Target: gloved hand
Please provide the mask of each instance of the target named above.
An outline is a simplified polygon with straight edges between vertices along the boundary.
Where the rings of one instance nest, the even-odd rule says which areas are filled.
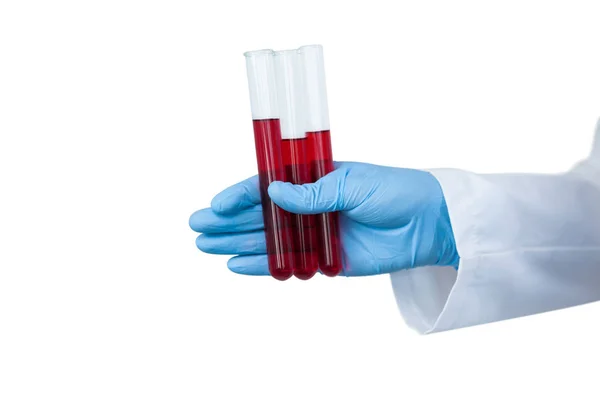
[[[284,209],[293,213],[307,214],[340,211],[340,224],[344,261],[344,276],[359,276],[379,274],[426,265],[452,266],[457,267],[459,261],[447,208],[441,188],[434,176],[425,171],[397,168],[350,162],[337,163],[334,171],[313,184],[297,185],[274,181],[269,187],[269,195],[274,202]],[[201,234],[196,241],[198,248],[204,252],[216,254],[238,254],[229,260],[228,267],[234,272],[250,275],[268,275],[266,247],[257,176],[230,187],[219,194],[212,200],[211,208],[196,211],[190,218],[190,227]]]

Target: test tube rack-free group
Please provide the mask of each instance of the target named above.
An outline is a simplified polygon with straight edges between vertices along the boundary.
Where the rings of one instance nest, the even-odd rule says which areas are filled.
[[[279,280],[286,280],[293,275],[300,279],[310,279],[319,271],[328,276],[337,276],[342,270],[338,215],[336,212],[313,215],[292,214],[278,207],[269,197],[267,189],[274,180],[299,184],[312,183],[334,170],[331,142],[327,96],[322,45],[312,45],[284,51],[262,50],[245,52],[260,187],[270,275]]]

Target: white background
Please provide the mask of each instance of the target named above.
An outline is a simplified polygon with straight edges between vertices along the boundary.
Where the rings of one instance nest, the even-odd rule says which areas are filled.
[[[388,277],[316,279],[305,282],[238,276],[226,269],[226,258],[199,253],[187,220],[192,211],[208,206],[212,196],[225,187],[256,172],[243,51],[261,48],[289,48],[320,42],[325,48],[335,158],[407,167],[456,167],[482,172],[522,171],[562,172],[588,153],[596,117],[600,114],[600,11],[593,2],[513,1],[494,2],[368,1],[157,1],[37,2],[8,0],[0,4],[0,399],[368,399],[471,398],[598,398],[600,304],[427,336],[418,336],[405,326],[395,304]]]

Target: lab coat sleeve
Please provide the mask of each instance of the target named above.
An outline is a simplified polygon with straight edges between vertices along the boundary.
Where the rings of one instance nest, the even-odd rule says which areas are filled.
[[[423,267],[391,273],[392,285],[398,306],[406,322],[420,333],[427,333],[453,329],[554,310],[600,300],[600,120],[596,132],[596,143],[590,157],[565,174],[555,175],[513,174],[481,175],[459,170],[443,169],[429,171],[439,180],[445,196],[460,258],[458,271],[451,267]]]

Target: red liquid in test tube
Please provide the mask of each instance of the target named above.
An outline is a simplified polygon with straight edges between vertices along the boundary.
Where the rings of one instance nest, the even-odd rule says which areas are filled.
[[[297,278],[305,280],[310,278],[315,275],[318,270],[319,264],[317,234],[317,221],[315,215],[292,214],[295,258],[294,274]],[[283,160],[285,168],[285,181],[295,184],[312,183],[310,166],[306,160],[306,138],[300,139],[282,139],[282,146]]]
[[[319,254],[319,267],[322,273],[328,276],[337,276],[342,270],[342,264],[340,247],[338,213],[336,212],[317,214]],[[311,169],[311,175],[314,182],[334,170],[332,151],[331,147],[330,130],[323,131],[308,132],[307,136],[308,142],[308,151]]]
[[[301,47],[298,52],[302,60],[305,116],[304,126],[307,133],[307,139],[308,161],[311,167],[311,177],[314,182],[334,170],[330,131],[323,54],[322,46],[317,45]],[[335,276],[341,273],[343,269],[339,228],[339,218],[337,212],[317,214],[317,226],[319,253],[319,267],[322,273],[328,276]]]
[[[268,187],[272,181],[283,181],[285,177],[285,172],[280,151],[281,136],[279,122],[276,118],[265,120],[254,120],[253,122],[257,160],[259,175],[259,184],[267,248],[269,271],[273,277],[279,280],[286,280],[292,276],[294,269],[294,256],[292,222],[293,216],[276,205],[268,195]]]
[[[268,186],[274,181],[285,181],[285,172],[281,150],[281,132],[274,77],[273,52],[268,50],[245,53],[250,94],[258,172],[265,233],[269,272],[275,278],[279,280],[285,280],[291,277],[294,271],[294,247],[292,227],[292,215],[278,207],[268,196]]]
[[[285,174],[285,181],[295,184],[303,184],[313,182],[309,163],[306,134],[300,123],[301,108],[300,97],[301,72],[298,64],[299,58],[296,50],[275,52],[275,61],[277,80],[279,108],[281,118],[282,140],[281,144]],[[319,264],[316,217],[312,215],[292,214],[295,262],[294,267],[294,276],[300,279],[307,280],[314,276],[318,270]]]

